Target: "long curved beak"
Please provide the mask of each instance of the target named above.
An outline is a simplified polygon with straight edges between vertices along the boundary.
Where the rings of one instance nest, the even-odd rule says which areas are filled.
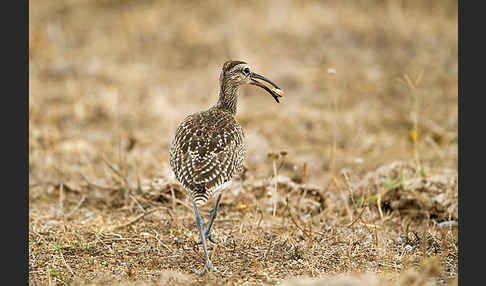
[[[278,104],[279,102],[278,97],[282,97],[283,93],[284,93],[274,82],[267,78],[261,75],[251,72],[250,75],[251,82],[249,84],[255,85],[260,87],[264,89],[275,99]],[[274,88],[271,89],[262,83],[255,79],[259,79],[264,81],[272,85]]]

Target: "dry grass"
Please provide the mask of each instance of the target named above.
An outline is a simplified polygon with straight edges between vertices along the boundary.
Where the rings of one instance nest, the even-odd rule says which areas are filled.
[[[51,0],[30,2],[29,31],[29,276],[30,285],[246,285],[261,284],[310,285],[416,285],[457,284],[457,203],[458,123],[457,1],[369,1],[365,2],[273,1],[210,1],[206,2],[176,1]],[[198,277],[190,271],[203,265],[202,250],[194,245],[197,235],[192,210],[185,191],[177,184],[168,167],[168,148],[176,127],[187,114],[203,109],[216,102],[218,71],[226,59],[248,60],[254,70],[274,80],[286,92],[279,105],[258,88],[242,87],[237,118],[246,131],[248,154],[245,172],[224,196],[214,230],[220,244],[210,246],[213,263],[225,274]],[[202,211],[207,218],[210,202]]]

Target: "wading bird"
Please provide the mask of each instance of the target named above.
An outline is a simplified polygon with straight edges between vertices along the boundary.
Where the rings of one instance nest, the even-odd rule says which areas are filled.
[[[216,243],[211,232],[211,228],[216,217],[223,190],[230,187],[233,177],[242,171],[246,151],[244,143],[244,134],[240,124],[235,120],[239,87],[248,84],[259,86],[267,91],[278,102],[278,98],[282,96],[283,92],[275,83],[263,76],[252,72],[248,64],[242,61],[226,61],[223,66],[219,79],[219,98],[216,104],[205,111],[190,115],[184,119],[177,129],[170,148],[170,165],[178,181],[190,194],[194,208],[195,222],[201,238],[197,243],[202,244],[205,258],[205,267],[202,271],[192,270],[198,274],[202,275],[209,271],[218,271],[212,264],[209,258],[206,245],[206,239]],[[203,221],[198,211],[198,207],[204,205],[213,195],[217,195],[215,205],[210,211],[210,218],[206,230],[203,229]],[[268,82],[272,87],[267,86],[260,81]]]

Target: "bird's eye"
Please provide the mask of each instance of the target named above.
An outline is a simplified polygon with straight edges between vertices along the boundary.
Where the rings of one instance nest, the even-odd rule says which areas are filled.
[[[248,75],[250,72],[249,68],[247,67],[245,68],[244,68],[243,72]]]

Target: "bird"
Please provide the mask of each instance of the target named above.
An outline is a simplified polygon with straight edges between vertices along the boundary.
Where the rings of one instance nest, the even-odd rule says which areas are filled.
[[[243,61],[232,60],[224,62],[219,78],[219,94],[217,102],[207,110],[189,115],[182,121],[176,130],[170,148],[170,166],[177,180],[189,194],[194,208],[195,223],[199,232],[200,240],[195,244],[202,244],[205,258],[205,264],[202,270],[192,269],[195,274],[203,275],[207,272],[220,272],[213,264],[208,256],[206,238],[213,243],[217,243],[211,232],[211,228],[216,217],[223,190],[227,189],[231,186],[233,178],[242,172],[246,152],[243,129],[235,118],[237,110],[237,104],[239,93],[239,87],[243,85],[254,85],[264,89],[279,103],[279,99],[284,93],[273,81],[252,71],[249,65]],[[210,216],[207,228],[203,230],[203,221],[197,209],[214,196],[217,196],[214,206],[210,211]],[[273,87],[267,87],[262,81],[269,83]]]

